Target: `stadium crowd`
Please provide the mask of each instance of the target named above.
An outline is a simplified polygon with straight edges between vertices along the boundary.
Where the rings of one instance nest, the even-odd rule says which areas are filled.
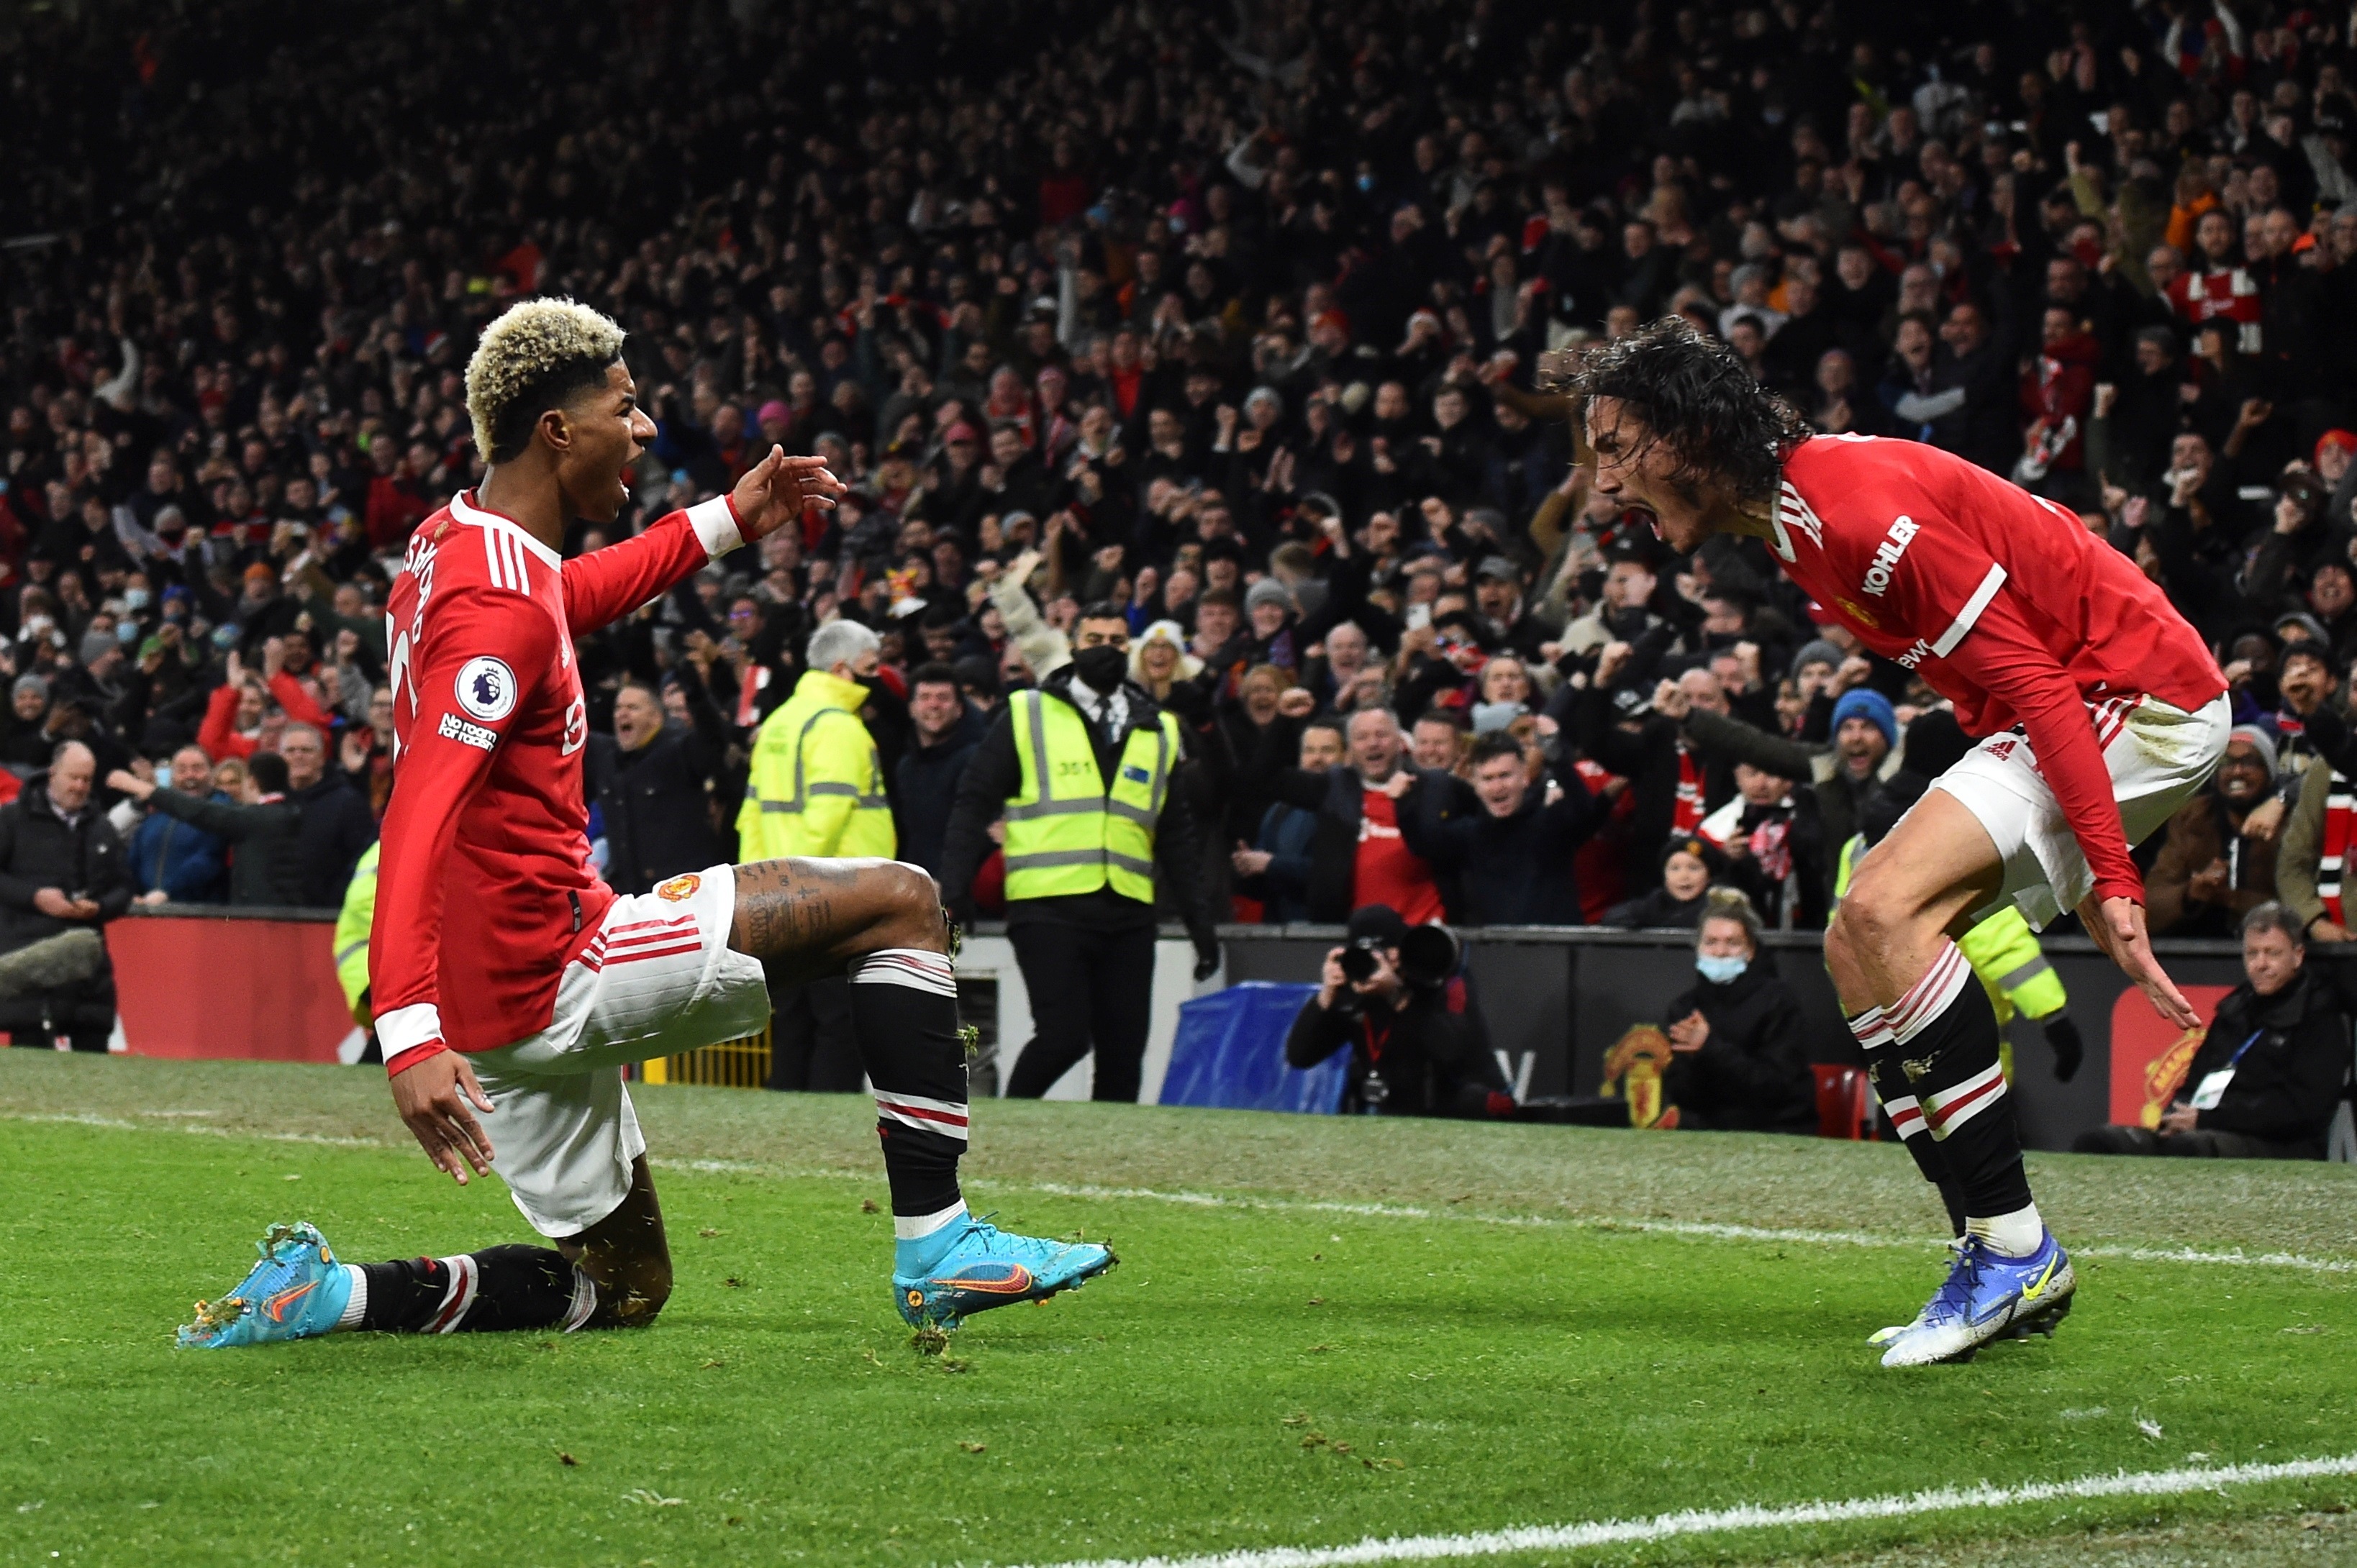
[[[0,177],[8,318],[1,344],[1,757],[23,812],[77,820],[45,772],[65,740],[87,746],[138,898],[334,904],[390,790],[382,597],[411,529],[479,474],[460,373],[483,323],[517,296],[565,294],[614,315],[659,432],[622,527],[722,492],[772,444],[827,456],[854,494],[583,645],[605,871],[627,891],[730,850],[756,726],[793,693],[812,632],[845,617],[882,636],[862,713],[880,751],[906,857],[942,870],[942,822],[990,713],[1064,663],[1083,608],[1112,605],[1129,627],[1132,679],[1181,723],[1203,904],[1233,919],[1340,921],[1376,902],[1415,922],[1699,926],[1714,884],[1741,888],[1768,926],[1817,926],[1930,693],[1818,619],[1755,542],[1721,541],[1684,561],[1584,489],[1563,403],[1535,390],[1537,360],[1674,312],[1723,338],[1824,432],[1926,440],[2014,478],[2133,557],[2217,647],[2240,721],[2228,767],[2145,853],[2156,933],[2222,936],[2279,896],[2315,940],[2348,940],[2338,877],[2357,770],[2348,705],[2357,647],[2357,48],[2348,14],[2265,0],[1891,7],[1650,1],[1599,16],[1506,0],[1318,6],[700,3],[587,13],[398,4],[352,26],[274,0],[238,0],[165,22],[108,6],[19,17],[11,86],[24,144]],[[120,768],[199,800],[279,807],[266,875],[189,812],[141,809],[102,781]],[[962,914],[996,909],[988,861],[945,889]]]

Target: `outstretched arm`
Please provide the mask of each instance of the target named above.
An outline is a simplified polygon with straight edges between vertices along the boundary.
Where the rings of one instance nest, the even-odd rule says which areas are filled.
[[[568,628],[577,637],[592,632],[633,611],[706,564],[799,519],[805,506],[831,508],[845,488],[818,457],[790,457],[774,446],[770,455],[745,474],[730,494],[663,517],[640,535],[565,563],[562,576]]]

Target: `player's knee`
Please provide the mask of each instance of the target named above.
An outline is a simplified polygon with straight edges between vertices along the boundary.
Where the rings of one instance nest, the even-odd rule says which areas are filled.
[[[608,1304],[612,1323],[617,1327],[641,1328],[652,1326],[671,1296],[673,1283],[672,1270],[667,1260],[660,1262],[650,1262],[631,1269]]]
[[[878,898],[888,911],[888,939],[882,945],[946,951],[948,933],[939,887],[933,876],[920,866],[899,861],[880,862],[874,874],[878,879]]]
[[[1850,937],[1847,918],[1849,906],[1846,897],[1829,920],[1825,929],[1824,949],[1826,965],[1835,977],[1837,984],[1844,976],[1857,969],[1857,951]]]
[[[1906,931],[1919,913],[1913,899],[1891,880],[1864,869],[1843,897],[1833,925],[1841,932],[1837,940],[1829,929],[1829,944],[1838,940],[1846,954],[1879,951]]]

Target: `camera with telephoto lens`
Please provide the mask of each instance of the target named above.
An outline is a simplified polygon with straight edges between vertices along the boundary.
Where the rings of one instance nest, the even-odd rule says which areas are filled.
[[[1400,954],[1396,970],[1404,984],[1412,989],[1429,989],[1444,984],[1457,972],[1462,947],[1455,933],[1445,925],[1435,922],[1411,928],[1394,944],[1380,935],[1361,935],[1349,940],[1337,961],[1347,981],[1361,984],[1373,978],[1381,966],[1381,954],[1385,948],[1395,945]]]
[[[1381,966],[1383,950],[1387,944],[1381,936],[1368,935],[1351,939],[1342,950],[1338,961],[1345,979],[1353,983],[1362,983],[1372,979]]]

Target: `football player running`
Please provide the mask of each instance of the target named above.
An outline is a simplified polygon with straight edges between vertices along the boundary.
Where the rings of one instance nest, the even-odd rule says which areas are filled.
[[[2222,759],[2231,722],[2224,678],[2201,638],[2126,558],[2089,534],[2074,515],[1939,448],[1903,440],[1815,435],[1797,412],[1759,384],[1733,352],[1674,317],[1593,350],[1571,375],[1600,494],[1649,514],[1663,540],[1684,553],[1716,532],[1762,539],[1791,578],[1878,654],[1920,674],[1979,741],[1864,859],[1825,936],[1825,960],[1882,1105],[1926,1177],[1939,1187],[1958,1238],[1949,1277],[1910,1324],[1876,1335],[1888,1367],[1966,1359],[1990,1339],[2050,1328],[2069,1308],[2075,1277],[2032,1199],[2003,1073],[1995,1011],[1952,938],[2009,903],[2039,928],[2068,909],[2171,1024],[2193,1027],[2197,1016],[2156,959],[2147,937],[2141,879],[2128,852],[2207,781]]]
[[[569,300],[516,305],[489,326],[467,370],[468,407],[487,469],[480,486],[427,518],[414,533],[388,606],[396,746],[371,950],[371,999],[396,1109],[432,1162],[458,1183],[496,1171],[546,1247],[512,1244],[447,1257],[346,1265],[310,1225],[274,1227],[247,1278],[179,1332],[184,1346],[227,1347],[357,1328],[420,1332],[637,1326],[652,1323],[671,1292],[672,1271],[661,1212],[622,1071],[626,1065],[759,1032],[770,1016],[764,960],[810,976],[849,972],[855,1032],[873,1090],[895,1216],[895,1304],[919,1327],[953,1328],[967,1313],[1071,1289],[1113,1262],[1106,1248],[1007,1236],[967,1214],[956,1172],[968,1138],[966,1069],[951,960],[952,932],[927,873],[893,860],[779,860],[675,876],[644,896],[617,896],[591,868],[581,775],[588,719],[574,641],[637,609],[709,562],[784,526],[844,492],[822,460],[771,450],[725,496],[663,517],[636,536],[567,561],[560,552],[575,520],[609,527],[628,502],[627,473],[657,431],[640,405],[617,324]]]

